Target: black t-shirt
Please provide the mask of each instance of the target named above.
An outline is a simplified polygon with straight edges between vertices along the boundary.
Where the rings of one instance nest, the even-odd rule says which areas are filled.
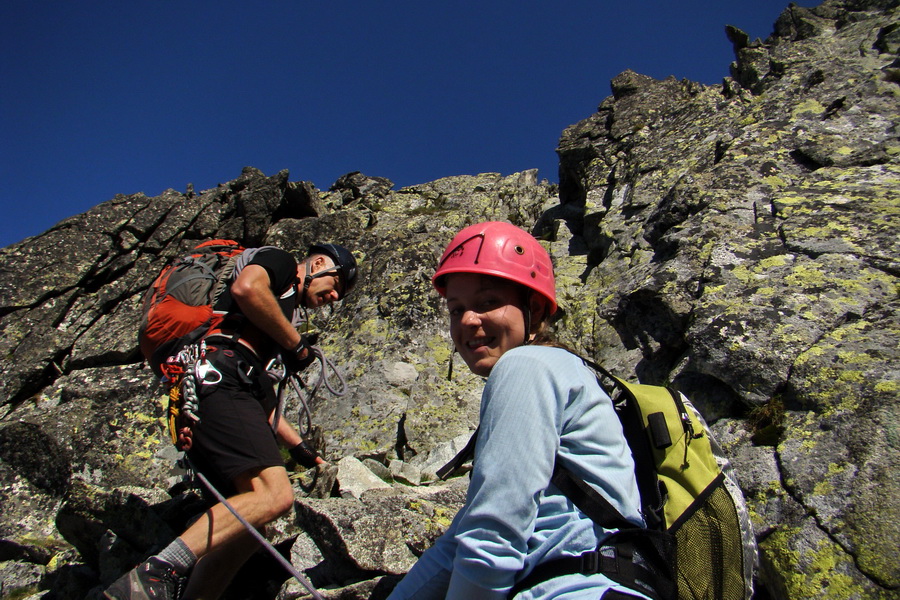
[[[260,266],[265,269],[270,280],[270,286],[286,318],[290,321],[298,304],[299,293],[297,272],[298,264],[292,254],[278,248],[266,247],[257,250],[247,264]],[[258,352],[268,354],[271,349],[273,355],[276,351],[259,330],[247,321],[231,294],[230,283],[216,304],[216,310],[228,313],[221,325],[223,330],[240,332],[241,336],[251,342]]]

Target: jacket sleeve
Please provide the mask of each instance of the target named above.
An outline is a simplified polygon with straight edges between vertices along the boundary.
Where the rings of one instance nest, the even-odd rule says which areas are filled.
[[[516,574],[523,568],[529,538],[533,535],[540,499],[549,482],[559,444],[564,397],[554,379],[551,367],[533,354],[510,351],[494,367],[483,392],[479,433],[476,445],[475,463],[466,504],[459,513],[456,533],[457,547],[447,598],[457,600],[472,598],[503,598],[514,583]]]

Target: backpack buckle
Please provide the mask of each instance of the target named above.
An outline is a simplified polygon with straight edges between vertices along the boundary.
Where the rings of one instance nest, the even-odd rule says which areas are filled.
[[[600,572],[601,558],[601,553],[595,550],[583,553],[580,558],[582,563],[581,569],[581,573],[586,574],[594,574]]]

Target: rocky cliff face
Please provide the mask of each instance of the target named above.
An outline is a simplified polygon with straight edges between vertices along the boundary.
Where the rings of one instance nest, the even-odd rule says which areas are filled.
[[[202,239],[221,237],[301,251],[312,241],[333,240],[351,247],[361,260],[361,285],[338,311],[313,315],[324,350],[345,376],[347,393],[337,397],[323,388],[310,403],[317,435],[333,468],[297,475],[297,510],[271,528],[279,549],[331,598],[381,598],[444,528],[464,498],[465,477],[437,485],[430,474],[475,427],[481,382],[459,364],[447,381],[452,355],[442,308],[428,281],[436,259],[448,239],[464,225],[484,219],[506,220],[534,231],[555,258],[562,315],[556,328],[563,341],[619,372],[649,383],[670,382],[696,400],[732,459],[751,507],[760,550],[758,598],[900,598],[900,501],[893,485],[900,448],[898,183],[900,179],[900,31],[896,0],[829,0],[812,10],[791,5],[780,15],[770,39],[752,42],[738,28],[727,29],[737,57],[722,86],[653,79],[628,71],[617,76],[597,112],[563,132],[559,145],[560,185],[537,181],[534,172],[452,177],[396,191],[388,180],[350,173],[327,191],[248,168],[234,181],[200,193],[119,196],[0,253],[0,508],[0,578],[3,597],[90,598],[126,568],[176,535],[199,506],[197,496],[183,485],[162,420],[162,390],[140,359],[135,338],[142,293],[161,265]],[[228,592],[231,598],[301,598],[303,590],[261,554]],[[286,418],[298,419],[298,398],[291,397]]]

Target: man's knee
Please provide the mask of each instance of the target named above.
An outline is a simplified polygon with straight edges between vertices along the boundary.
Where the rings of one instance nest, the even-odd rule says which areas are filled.
[[[263,508],[261,516],[264,524],[270,522],[289,512],[293,506],[293,489],[284,467],[268,467],[255,472],[249,473],[235,482],[238,488],[257,495]]]
[[[268,524],[289,513],[293,506],[293,496],[291,492],[285,493],[282,491],[273,490],[272,493],[266,493],[261,496],[261,504],[260,525]]]
[[[287,486],[273,491],[271,498],[271,508],[275,516],[274,516],[272,520],[276,519],[286,514],[292,509],[294,500],[292,488],[288,480]]]

